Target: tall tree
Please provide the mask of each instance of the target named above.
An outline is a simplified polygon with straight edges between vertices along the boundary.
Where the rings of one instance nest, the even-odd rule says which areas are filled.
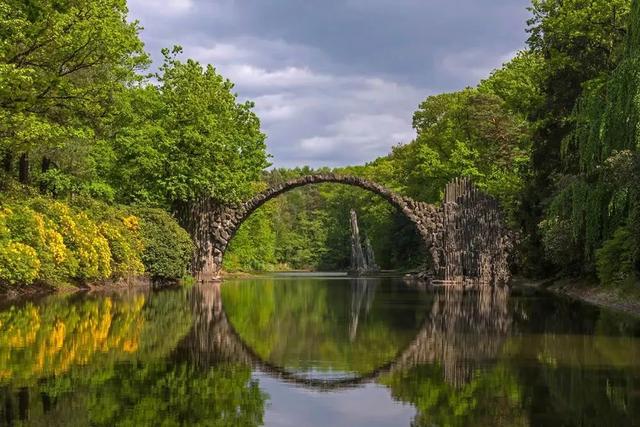
[[[637,36],[640,19],[640,4],[636,1],[633,6],[629,37],[624,47],[624,54],[618,66],[607,76],[589,81],[572,114],[573,129],[562,145],[562,168],[556,172],[555,182],[557,189],[542,225],[545,248],[557,259],[563,259],[563,264],[579,272],[593,271],[598,257],[599,274],[604,282],[619,281],[640,272],[640,194],[637,187],[640,182],[640,162],[638,126],[640,122],[640,54],[640,43]],[[560,247],[555,240],[564,234],[561,241],[567,242]],[[616,274],[601,274],[614,269]],[[599,250],[606,240],[604,248]]]
[[[587,82],[603,77],[614,68],[623,54],[631,0],[532,0],[531,11],[532,17],[528,22],[530,36],[528,42],[530,50],[544,59],[543,73],[539,88],[545,100],[530,112],[529,118],[536,123],[536,131],[534,135],[531,171],[522,200],[519,218],[526,238],[523,247],[523,253],[530,274],[546,274],[551,267],[546,263],[538,227],[553,192],[553,176],[562,169],[561,152],[562,141],[567,137],[573,128],[571,113]]]
[[[119,112],[112,123],[113,141],[108,141],[111,152],[104,155],[111,160],[105,173],[116,188],[121,189],[120,199],[124,201],[138,201],[163,205],[169,208],[207,198],[226,203],[241,200],[254,192],[252,183],[260,178],[261,171],[268,166],[264,134],[260,130],[259,120],[252,110],[253,104],[249,102],[239,103],[233,90],[233,83],[223,77],[210,65],[205,67],[193,60],[181,61],[176,57],[182,52],[180,47],[163,50],[164,62],[156,75],[157,85],[148,84],[128,91],[119,101]]]
[[[88,0],[32,1],[0,0],[0,148],[5,158],[5,168],[10,170],[15,156],[20,156],[20,177],[22,181],[29,181],[29,156],[44,157],[43,168],[47,169],[53,160],[58,163],[68,159],[70,151],[85,153],[99,132],[102,119],[109,109],[114,93],[136,79],[136,72],[147,65],[148,59],[138,35],[140,28],[137,22],[127,22],[126,0],[106,0],[98,2]]]

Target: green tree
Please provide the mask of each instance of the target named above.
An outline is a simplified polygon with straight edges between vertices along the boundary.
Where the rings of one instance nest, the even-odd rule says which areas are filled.
[[[561,156],[563,163],[555,178],[557,190],[546,213],[546,217],[542,224],[545,237],[558,231],[548,227],[549,224],[565,224],[567,237],[574,252],[553,260],[557,264],[574,261],[563,267],[579,272],[594,272],[597,252],[600,275],[603,281],[614,276],[610,271],[612,258],[618,258],[618,277],[631,278],[640,272],[640,197],[637,184],[640,180],[640,162],[638,126],[640,122],[640,78],[638,74],[640,59],[637,34],[640,17],[640,5],[634,2],[630,33],[623,57],[617,68],[605,77],[600,77],[589,82],[580,98],[572,115],[573,130],[563,142]]]
[[[120,196],[123,200],[151,202],[169,207],[203,198],[211,198],[221,202],[237,201],[253,193],[252,183],[259,179],[261,171],[268,165],[264,138],[257,116],[251,110],[252,102],[238,103],[231,82],[219,75],[211,65],[204,67],[194,60],[180,61],[176,56],[182,51],[179,46],[170,51],[163,49],[164,62],[156,76],[159,86],[146,86],[127,93],[122,101],[121,112],[114,120],[114,128],[118,130],[113,142],[111,168],[106,173],[116,187],[122,189]]]
[[[87,154],[102,131],[103,119],[109,111],[113,95],[138,78],[136,72],[147,65],[148,59],[138,35],[140,28],[137,22],[127,22],[127,9],[125,0],[107,0],[98,2],[83,0],[35,1],[1,0],[0,5],[0,149],[3,153],[5,170],[11,171],[15,155],[20,155],[19,175],[22,182],[29,181],[29,155],[44,158],[42,168],[45,173],[52,163],[74,174],[85,175],[92,173],[86,161]]]
[[[524,231],[523,255],[529,274],[544,274],[550,270],[548,263],[544,262],[545,258],[539,230],[539,224],[554,193],[554,177],[563,167],[561,156],[562,144],[574,127],[571,115],[577,100],[583,92],[586,83],[604,76],[616,67],[624,51],[624,42],[629,20],[631,0],[533,0],[531,8],[532,17],[528,22],[530,36],[528,42],[531,51],[544,60],[540,91],[545,100],[529,113],[529,118],[536,123],[536,131],[533,137],[533,148],[530,175],[523,193],[519,219]],[[576,162],[567,162],[567,168],[575,170]]]

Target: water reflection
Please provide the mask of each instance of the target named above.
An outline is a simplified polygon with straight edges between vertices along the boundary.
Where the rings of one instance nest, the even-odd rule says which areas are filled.
[[[371,308],[379,280],[374,278],[357,278],[350,280],[351,284],[351,313],[349,329],[349,334],[351,342],[355,340],[357,332],[360,315],[367,316]]]
[[[139,293],[116,296],[99,295],[49,298],[37,304],[28,303],[3,312],[0,319],[0,340],[1,344],[0,371],[4,373],[0,385],[0,424],[61,426],[88,425],[209,425],[214,421],[220,425],[261,425],[266,397],[252,377],[251,367],[237,364],[219,364],[205,368],[189,358],[183,358],[174,350],[191,329],[193,311],[185,304],[189,293],[183,290],[150,294]]]
[[[39,301],[16,304],[0,312],[0,425],[286,425],[366,425],[453,425],[568,425],[634,425],[640,414],[640,326],[637,320],[581,304],[527,291],[512,292],[508,288],[454,289],[415,289],[393,279],[371,279],[288,277],[248,280],[150,293],[56,296]]]

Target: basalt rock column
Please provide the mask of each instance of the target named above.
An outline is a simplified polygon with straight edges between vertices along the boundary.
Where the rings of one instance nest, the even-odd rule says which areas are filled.
[[[432,256],[434,260],[434,276],[437,282],[476,285],[502,285],[508,283],[511,277],[508,259],[513,247],[513,237],[505,225],[501,209],[497,200],[480,191],[467,178],[458,178],[446,185],[444,202],[440,209],[442,221],[432,247]]]
[[[351,241],[351,263],[350,272],[357,274],[361,274],[367,271],[367,266],[366,261],[362,247],[356,212],[352,209],[350,213]]]
[[[363,247],[366,263],[370,272],[378,272],[380,269],[376,262],[374,253],[372,245],[368,237],[366,237],[364,243],[364,249]]]

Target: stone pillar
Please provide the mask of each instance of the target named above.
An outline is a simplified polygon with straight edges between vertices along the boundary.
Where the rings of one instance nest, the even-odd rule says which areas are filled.
[[[206,282],[220,280],[223,257],[229,241],[236,229],[237,221],[234,208],[222,206],[209,199],[203,199],[181,207],[178,214],[181,224],[190,234],[196,247],[194,253],[192,261],[192,273],[198,282]]]

